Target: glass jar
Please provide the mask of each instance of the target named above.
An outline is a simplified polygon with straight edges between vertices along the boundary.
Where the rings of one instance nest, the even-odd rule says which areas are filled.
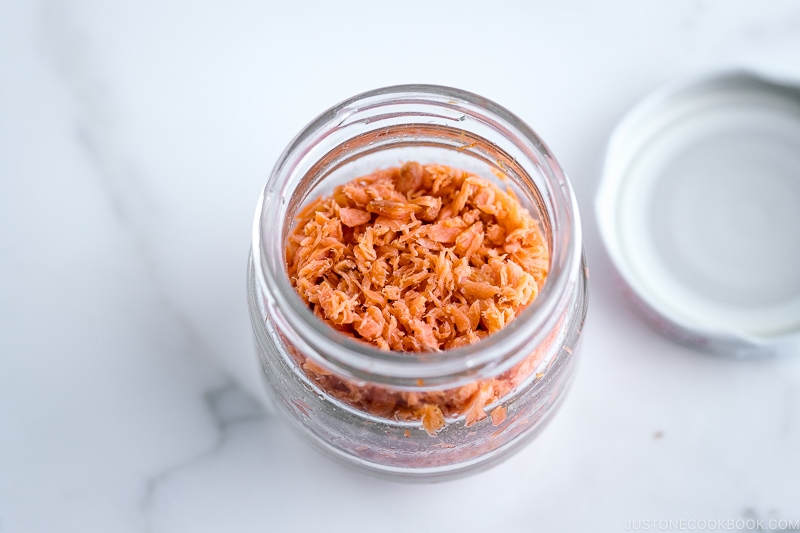
[[[329,109],[301,131],[279,158],[260,198],[256,213],[248,275],[249,308],[269,393],[277,411],[309,441],[332,456],[371,471],[409,479],[442,479],[483,468],[502,458],[539,433],[558,406],[574,371],[577,345],[587,309],[586,274],[578,209],[570,184],[555,159],[539,137],[517,117],[495,103],[471,93],[441,86],[409,85],[379,89],[353,97]],[[287,273],[286,241],[299,210],[309,201],[352,179],[410,161],[441,164],[467,171],[513,191],[522,205],[538,219],[550,251],[549,274],[536,299],[505,327],[474,344],[440,352],[407,353],[384,351],[340,334],[315,316],[295,292]],[[392,407],[411,398],[438,402],[446,416],[439,432],[424,430],[424,420],[397,416]],[[472,414],[447,409],[446,404],[454,398],[471,399],[489,390],[502,395],[473,405]]]

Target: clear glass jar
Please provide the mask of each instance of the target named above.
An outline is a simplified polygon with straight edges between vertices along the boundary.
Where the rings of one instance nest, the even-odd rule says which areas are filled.
[[[586,274],[577,204],[567,178],[542,140],[522,121],[497,104],[473,94],[442,86],[408,85],[380,89],[356,96],[329,109],[301,131],[280,157],[258,202],[248,274],[249,307],[269,393],[277,411],[306,439],[334,457],[375,472],[410,479],[442,479],[486,467],[504,457],[537,434],[552,415],[569,384],[575,366],[576,350],[587,309]],[[514,191],[521,204],[538,217],[550,250],[550,272],[537,298],[503,329],[472,345],[436,353],[404,353],[383,351],[342,335],[314,316],[295,292],[287,275],[286,240],[298,212],[307,201],[330,192],[335,186],[382,168],[398,166],[407,161],[442,164],[462,169]],[[470,420],[462,413],[446,418],[446,425],[434,435],[424,430],[421,421],[392,416],[392,403],[409,396],[440,400],[472,394],[502,382],[504,393]],[[348,400],[337,389],[357,390],[369,399],[388,398],[385,413]]]

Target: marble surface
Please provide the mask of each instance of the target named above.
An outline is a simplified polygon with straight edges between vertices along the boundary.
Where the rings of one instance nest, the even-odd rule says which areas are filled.
[[[689,74],[738,64],[800,77],[800,5],[793,1],[503,2],[342,2],[20,1],[0,2],[0,532],[411,531],[619,531],[648,519],[800,519],[800,357],[741,361],[695,353],[655,334],[621,298],[593,222],[593,202],[606,139],[627,108],[660,84]],[[294,134],[317,114],[345,97],[379,86],[412,82],[440,83],[478,92],[510,108],[543,135],[571,177],[582,209],[591,274],[591,303],[577,379],[558,416],[540,438],[508,461],[487,472],[439,485],[407,485],[370,478],[322,458],[263,408],[245,302],[245,266],[255,202],[272,164]]]

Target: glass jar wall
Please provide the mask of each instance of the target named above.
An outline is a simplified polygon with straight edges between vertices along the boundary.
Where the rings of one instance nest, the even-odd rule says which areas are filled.
[[[303,130],[282,154],[258,202],[247,281],[250,311],[269,393],[279,413],[309,441],[334,457],[375,472],[410,479],[442,479],[490,465],[538,433],[555,410],[570,381],[576,358],[576,349],[587,308],[586,282],[579,214],[570,184],[547,147],[529,127],[502,107],[476,95],[446,87],[414,85],[380,89],[354,97],[328,110]],[[287,271],[286,243],[300,209],[308,202],[355,178],[411,161],[459,168],[510,191],[539,222],[549,250],[549,273],[534,301],[500,330],[474,344],[444,351],[415,353],[384,351],[339,333],[315,316],[294,290]],[[442,424],[432,427],[423,410],[418,417],[407,415],[409,402],[420,402],[443,415]]]

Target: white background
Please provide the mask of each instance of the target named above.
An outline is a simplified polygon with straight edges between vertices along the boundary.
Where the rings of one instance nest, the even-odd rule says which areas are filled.
[[[621,531],[639,519],[800,519],[800,357],[743,361],[696,353],[660,337],[645,325],[621,296],[595,227],[593,203],[607,137],[628,108],[660,84],[694,73],[740,65],[800,77],[800,4],[793,1],[699,1],[336,2],[22,1],[0,2],[0,533],[20,532],[553,531]],[[512,459],[485,473],[441,485],[409,485],[376,480],[332,463],[309,448],[280,421],[263,412],[245,300],[245,268],[252,218],[258,194],[281,150],[305,124],[334,103],[365,90],[396,83],[439,83],[477,92],[514,111],[546,140],[571,178],[581,205],[590,270],[590,309],[576,381],[558,416],[539,438]]]

